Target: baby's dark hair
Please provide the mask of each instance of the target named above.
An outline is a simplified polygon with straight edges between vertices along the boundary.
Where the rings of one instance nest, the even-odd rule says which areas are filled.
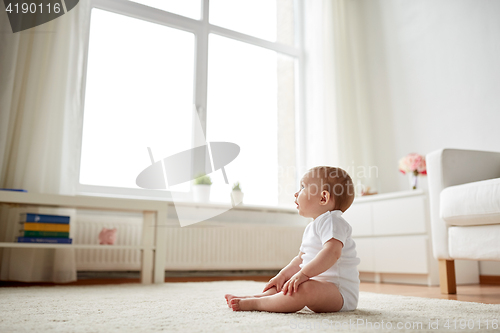
[[[354,200],[355,195],[354,192],[354,185],[352,179],[346,171],[337,167],[323,166],[319,166],[309,169],[308,176],[320,180],[322,186],[322,190],[325,190],[329,192],[331,197],[335,203],[334,210],[340,210],[344,212],[350,207]]]

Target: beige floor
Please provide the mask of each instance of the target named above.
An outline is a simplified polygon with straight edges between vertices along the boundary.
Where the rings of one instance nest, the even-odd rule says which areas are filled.
[[[488,304],[500,304],[500,285],[485,285],[485,284],[457,286],[457,295],[442,295],[439,287],[432,287],[412,285],[394,284],[389,284],[361,283],[360,288],[361,291],[373,292],[377,293],[398,295],[411,296],[430,298],[456,300],[470,302],[476,302]]]

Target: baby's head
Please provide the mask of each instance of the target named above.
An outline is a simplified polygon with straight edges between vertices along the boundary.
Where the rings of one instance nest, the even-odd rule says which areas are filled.
[[[352,179],[347,172],[340,168],[324,166],[320,166],[311,169],[304,175],[301,181],[300,189],[295,195],[297,199],[296,201],[300,214],[307,217],[316,217],[327,211],[339,210],[345,212],[351,205],[354,199],[354,187]]]

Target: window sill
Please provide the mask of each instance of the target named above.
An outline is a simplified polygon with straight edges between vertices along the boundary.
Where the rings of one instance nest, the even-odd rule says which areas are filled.
[[[179,201],[174,202],[170,197],[146,196],[140,195],[118,194],[92,193],[80,193],[76,195],[96,197],[104,197],[108,198],[145,200],[162,201],[166,202],[171,206],[177,206],[177,205],[185,207],[202,208],[232,209],[239,211],[269,212],[276,213],[280,213],[297,214],[297,210],[293,205],[283,206],[270,206],[262,205],[240,204],[233,206],[227,203],[209,202]]]

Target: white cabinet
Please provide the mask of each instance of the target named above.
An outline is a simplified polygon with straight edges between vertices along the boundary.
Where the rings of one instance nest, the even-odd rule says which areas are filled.
[[[413,236],[381,237],[374,238],[374,262],[375,270],[379,272],[390,273],[429,274],[428,260],[429,250],[428,252],[427,236],[421,235]]]
[[[356,198],[353,204],[342,216],[351,224],[357,249],[357,254],[361,261],[358,267],[361,281],[438,285],[439,281],[437,260],[433,256],[432,250],[431,233],[427,196],[423,190],[414,190]],[[477,283],[478,270],[477,263],[468,261],[456,261],[458,284]]]
[[[372,205],[364,203],[358,203],[356,198],[353,204],[342,216],[349,222],[352,227],[353,237],[360,236],[370,236],[374,234],[372,218]]]
[[[374,244],[374,240],[369,238],[358,238],[355,239],[357,255],[361,260],[358,266],[358,270],[361,272],[375,272],[375,263]]]
[[[410,191],[356,198],[352,206],[345,212],[344,217],[351,225],[353,229],[353,237],[356,243],[358,256],[361,260],[359,267],[361,279],[365,281],[424,284],[431,285],[437,285],[439,280],[437,262],[433,257],[432,253],[426,193],[420,190]]]
[[[413,234],[426,234],[426,205],[424,195],[398,198],[388,200],[375,201],[372,203],[373,221],[373,235],[390,235]]]

